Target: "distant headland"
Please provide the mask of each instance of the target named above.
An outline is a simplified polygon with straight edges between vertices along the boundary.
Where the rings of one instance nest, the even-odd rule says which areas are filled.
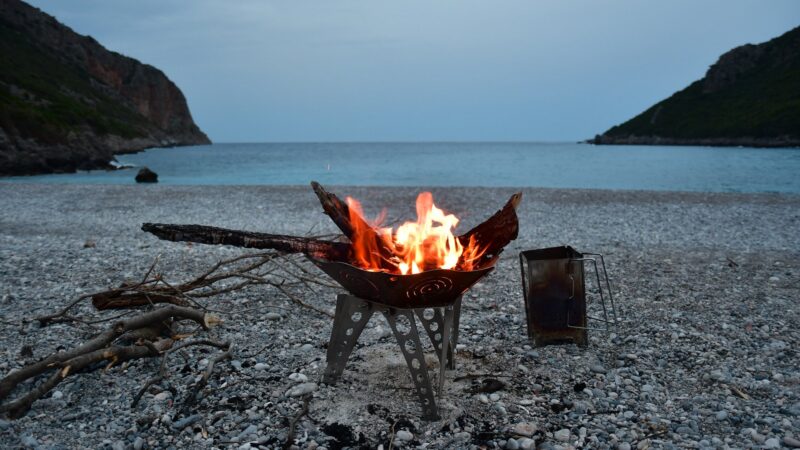
[[[0,175],[18,175],[75,171],[87,169],[109,168],[115,154],[136,152],[147,148],[211,143],[194,122],[182,92],[160,70],[123,55],[107,50],[91,37],[78,34],[49,15],[19,0],[1,0],[0,5],[0,110]]]
[[[778,37],[759,45],[747,44],[724,53],[709,69],[704,77],[624,123],[616,126],[588,141],[595,144],[688,145],[769,147],[800,147],[800,26]]]

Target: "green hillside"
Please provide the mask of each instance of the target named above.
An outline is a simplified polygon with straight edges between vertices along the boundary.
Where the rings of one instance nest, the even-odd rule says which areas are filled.
[[[70,131],[76,131],[81,127],[89,127],[97,134],[113,134],[128,138],[146,135],[138,126],[146,125],[146,119],[127,106],[104,95],[96,85],[92,86],[92,77],[77,64],[69,64],[50,51],[39,46],[26,35],[0,21],[0,69],[0,128],[14,129],[23,137],[34,138],[43,143],[54,143],[63,142]]]
[[[779,146],[800,144],[800,26],[766,43],[739,47],[725,54],[709,69],[706,76],[623,124],[615,126],[593,140],[597,144],[683,144]]]

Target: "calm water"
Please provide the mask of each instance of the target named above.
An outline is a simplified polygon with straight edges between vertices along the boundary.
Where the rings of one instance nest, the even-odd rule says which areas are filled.
[[[487,186],[672,190],[727,192],[777,192],[800,193],[800,149],[777,149],[633,146],[598,146],[570,143],[338,143],[331,144],[299,143],[227,144],[149,150],[138,154],[118,156],[119,162],[148,167],[158,173],[161,184],[255,184],[304,185],[313,179],[325,184],[407,186]],[[7,178],[2,181],[64,183],[132,184],[137,169],[128,169],[113,172],[96,171],[73,174]]]

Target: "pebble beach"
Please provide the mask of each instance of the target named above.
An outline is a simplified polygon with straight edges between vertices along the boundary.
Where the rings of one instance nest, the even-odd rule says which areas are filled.
[[[449,371],[440,404],[441,421],[423,422],[403,357],[383,318],[375,315],[362,335],[339,383],[331,387],[321,382],[332,319],[292,302],[275,289],[260,285],[207,300],[224,321],[207,335],[234,343],[232,360],[219,363],[199,403],[188,413],[180,413],[177,403],[214,353],[194,346],[170,361],[169,377],[148,389],[135,409],[130,406],[134,395],[158,369],[158,358],[70,376],[20,420],[0,419],[0,448],[283,448],[318,449],[363,448],[645,449],[649,448],[748,449],[800,448],[800,195],[590,190],[525,188],[519,209],[520,236],[504,250],[495,270],[464,296],[456,370]],[[219,260],[246,252],[242,249],[161,241],[139,229],[144,222],[201,224],[280,234],[329,234],[337,231],[308,186],[181,186],[0,184],[0,377],[57,350],[78,345],[108,325],[55,324],[42,328],[34,318],[57,310],[81,296],[141,277],[158,257],[156,269],[171,281],[189,280]],[[533,348],[527,337],[517,254],[523,250],[562,245],[604,254],[622,321],[607,331],[589,331],[590,346],[561,345]],[[357,197],[371,216],[386,207],[390,218],[412,219],[415,195],[422,190],[432,190],[437,205],[461,218],[462,233],[496,212],[516,190],[501,188],[401,188],[326,186],[332,193]],[[332,313],[338,289],[296,290],[304,302]],[[120,311],[97,313],[88,300],[72,313],[101,320]],[[309,396],[308,412],[295,423],[294,442],[286,446],[290,423],[303,407],[302,397]],[[438,372],[438,361],[428,348],[430,373]],[[484,393],[487,380],[498,380],[502,387]]]

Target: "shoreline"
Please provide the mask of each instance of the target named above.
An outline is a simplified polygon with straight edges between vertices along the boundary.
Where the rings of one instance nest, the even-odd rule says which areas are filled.
[[[210,304],[225,320],[213,337],[237,342],[233,364],[220,363],[204,397],[189,414],[198,415],[196,425],[177,430],[171,425],[182,419],[177,407],[200,367],[194,363],[209,356],[188,348],[190,364],[177,357],[170,360],[170,378],[148,390],[136,410],[129,407],[132,397],[158,369],[158,360],[136,361],[127,367],[72,376],[58,387],[60,394],[37,401],[28,415],[16,421],[0,422],[0,447],[15,447],[28,435],[42,445],[131,448],[138,441],[149,447],[221,447],[232,440],[280,447],[286,438],[285,421],[298,413],[303,402],[285,394],[296,383],[290,375],[298,371],[317,384],[309,405],[311,414],[298,422],[297,436],[308,436],[300,448],[318,445],[333,449],[352,437],[352,446],[388,447],[393,423],[412,434],[410,444],[455,449],[471,445],[501,446],[525,438],[514,431],[530,424],[536,444],[565,449],[569,445],[605,449],[648,441],[651,448],[702,447],[714,440],[733,447],[749,447],[764,439],[782,440],[800,430],[800,373],[793,356],[800,343],[798,296],[800,271],[799,195],[527,188],[519,208],[520,236],[505,249],[495,270],[464,297],[456,370],[448,372],[440,422],[421,422],[418,402],[407,389],[411,382],[397,346],[381,320],[372,319],[339,384],[331,387],[320,383],[332,320],[298,307],[274,289],[258,286],[217,297]],[[308,186],[217,186],[61,185],[0,182],[0,314],[7,326],[0,327],[0,376],[61,346],[74,346],[93,332],[87,328],[59,323],[44,329],[21,319],[54,311],[83,294],[140,278],[158,256],[157,271],[172,281],[183,281],[217,261],[244,253],[242,249],[161,241],[140,230],[141,222],[194,223],[282,234],[328,233],[336,230]],[[570,345],[531,348],[526,336],[517,251],[564,244],[605,254],[615,298],[628,319],[610,333],[590,332],[588,349]],[[458,229],[467,230],[501,208],[515,188],[433,188],[436,204],[463,219]],[[326,187],[334,194],[358,198],[372,217],[387,205],[390,218],[412,216],[417,187]],[[454,379],[475,374],[500,374],[505,385],[496,398],[471,392],[482,379]],[[332,310],[338,290],[324,288],[315,293],[299,287],[295,294],[315,307]],[[119,312],[96,313],[88,301],[75,309],[76,316],[110,318]],[[33,357],[20,355],[24,345],[32,346]],[[732,386],[747,394],[750,401],[735,395]],[[653,425],[663,432],[652,436]]]
[[[727,147],[766,148],[777,148],[796,149],[800,148],[800,138],[785,137],[781,138],[681,138],[654,136],[618,136],[599,135],[581,142],[594,145],[638,145],[661,146],[685,146],[718,147],[723,148]]]

